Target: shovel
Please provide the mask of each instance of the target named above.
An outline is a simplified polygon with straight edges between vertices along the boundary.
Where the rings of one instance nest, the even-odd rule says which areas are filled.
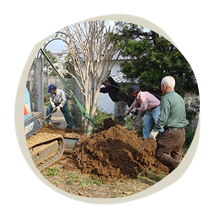
[[[139,152],[145,147],[149,140],[149,139],[145,141],[138,151]]]
[[[123,115],[121,119],[120,120],[119,125],[122,121],[122,120],[128,115]]]
[[[54,113],[58,110],[55,110],[52,112],[47,116],[43,118],[42,122],[43,122]]]

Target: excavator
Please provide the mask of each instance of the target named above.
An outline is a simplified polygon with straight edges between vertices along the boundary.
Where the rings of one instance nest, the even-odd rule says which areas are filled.
[[[49,116],[47,116],[43,119],[43,113],[39,112],[31,112],[31,101],[29,92],[27,88],[25,89],[24,106],[24,129],[28,148],[31,156],[35,164],[39,171],[41,171],[46,168],[58,161],[63,154],[64,153],[71,153],[77,145],[78,139],[74,138],[64,137],[58,134],[40,133],[41,134],[36,133],[43,125],[43,120]],[[91,130],[83,130],[87,133],[94,129],[94,122],[79,102],[72,92],[68,87],[65,82],[46,54],[42,48],[40,50],[44,56],[47,61],[49,62],[53,69],[57,74],[59,79],[60,79],[67,91],[75,101],[78,105],[83,115],[87,117],[88,120],[92,122],[93,126]]]
[[[78,139],[73,139],[65,138],[59,134],[42,133],[38,134],[36,133],[43,125],[43,113],[39,112],[32,112],[31,110],[30,95],[28,90],[26,87],[25,91],[24,104],[24,130],[28,148],[33,161],[39,171],[41,171],[46,168],[58,161],[65,151],[70,151],[74,149],[77,144]],[[66,142],[66,148],[64,147]]]

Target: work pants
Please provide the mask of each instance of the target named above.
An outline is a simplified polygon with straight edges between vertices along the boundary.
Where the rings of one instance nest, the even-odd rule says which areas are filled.
[[[142,115],[142,113],[141,112],[137,110],[136,113],[131,116],[132,122],[132,128],[135,130],[139,130],[141,125]]]
[[[122,118],[124,115],[127,109],[127,103],[124,101],[120,101],[118,102],[114,102],[114,117],[116,124],[121,124],[119,125],[125,126],[126,122],[126,117],[122,119]]]
[[[68,129],[69,128],[74,128],[74,124],[72,119],[72,115],[71,117],[68,106],[68,105],[67,101],[64,106],[61,108],[60,109],[66,121]],[[46,116],[48,116],[53,110],[52,105],[49,105],[47,108]],[[52,116],[48,117],[45,121],[46,123],[51,121],[51,117]],[[58,106],[57,103],[56,106]]]
[[[149,138],[149,136],[151,128],[153,122],[153,120],[155,124],[158,120],[160,113],[160,106],[159,106],[154,109],[148,110],[146,114],[146,116],[143,123],[143,137],[145,138]],[[164,130],[165,129],[161,129],[160,132],[163,132]]]
[[[169,173],[170,173],[180,164],[182,156],[182,147],[185,141],[185,129],[183,128],[181,129],[177,129],[175,130],[171,129],[167,129],[158,137],[157,142],[156,155],[155,153],[156,159],[169,168]]]

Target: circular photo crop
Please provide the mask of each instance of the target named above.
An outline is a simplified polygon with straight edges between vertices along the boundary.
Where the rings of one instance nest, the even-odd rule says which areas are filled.
[[[53,34],[41,47],[37,53],[29,71],[25,89],[24,104],[24,132],[28,150],[34,166],[50,184],[70,194],[93,198],[111,198],[126,197],[148,189],[163,180],[166,176],[174,174],[179,168],[184,160],[190,147],[197,128],[200,104],[197,81],[191,66],[175,45],[158,33],[147,28],[136,24],[118,21],[97,20],[78,23],[64,27]]]

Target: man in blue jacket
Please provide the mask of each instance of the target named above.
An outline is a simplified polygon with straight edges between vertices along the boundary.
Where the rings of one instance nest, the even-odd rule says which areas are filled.
[[[67,128],[73,129],[74,128],[74,124],[71,116],[69,110],[67,101],[65,95],[64,91],[60,89],[56,89],[58,88],[53,84],[51,84],[48,89],[49,96],[50,102],[51,103],[48,107],[47,109],[46,116],[47,116],[52,112],[56,112],[57,110],[61,110],[65,118],[67,124]],[[48,122],[49,124],[51,120],[51,116],[45,120],[46,125]]]

